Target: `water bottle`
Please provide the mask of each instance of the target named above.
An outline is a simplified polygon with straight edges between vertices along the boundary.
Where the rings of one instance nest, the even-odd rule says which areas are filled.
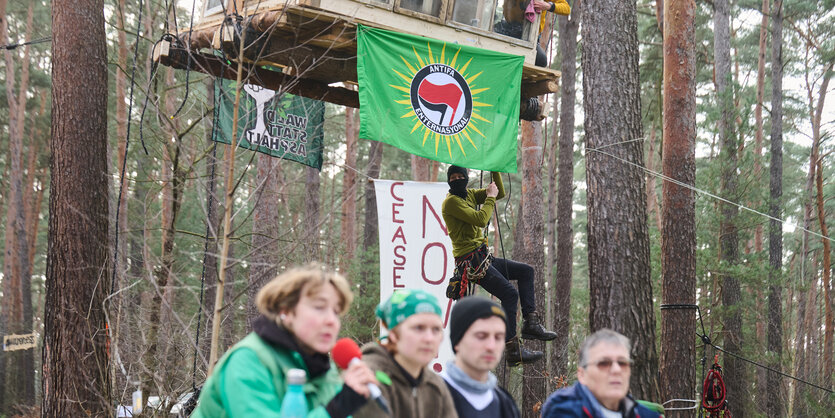
[[[288,387],[281,404],[280,415],[281,418],[305,418],[308,412],[307,403],[303,390],[303,386],[306,381],[306,371],[299,369],[289,369],[286,376]]]

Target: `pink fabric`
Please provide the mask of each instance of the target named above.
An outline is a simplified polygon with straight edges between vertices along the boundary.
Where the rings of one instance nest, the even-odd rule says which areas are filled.
[[[535,21],[536,17],[536,11],[534,7],[533,0],[531,0],[528,4],[528,5],[524,13],[526,19],[531,22],[533,23]]]

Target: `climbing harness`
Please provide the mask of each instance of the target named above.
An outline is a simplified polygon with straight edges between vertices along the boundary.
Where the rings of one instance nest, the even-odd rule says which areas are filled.
[[[446,296],[451,299],[456,300],[469,295],[474,294],[474,288],[486,274],[493,261],[494,257],[488,250],[486,245],[484,244],[475,250],[463,256],[455,258],[456,266],[453,277],[449,279],[449,284],[446,291]]]
[[[717,354],[714,359],[714,364],[708,372],[703,384],[702,405],[707,417],[714,418],[731,418],[731,413],[727,409],[726,389],[722,375],[722,369],[718,362],[719,355]]]

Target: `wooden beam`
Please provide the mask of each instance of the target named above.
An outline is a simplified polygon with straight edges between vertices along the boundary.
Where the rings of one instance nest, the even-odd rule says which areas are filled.
[[[332,87],[323,82],[292,76],[251,65],[245,65],[240,78],[249,84],[255,84],[273,90],[283,90],[296,95],[354,108],[359,108],[358,92],[342,87]],[[157,63],[179,69],[190,69],[218,77],[235,80],[237,76],[237,69],[229,65],[221,58],[203,53],[192,53],[190,67],[187,52],[184,48],[179,48],[164,40],[156,50],[154,58]]]
[[[523,98],[536,97],[545,94],[559,92],[559,84],[556,79],[548,79],[530,83],[526,83],[523,81],[521,88],[521,94]]]
[[[328,83],[357,80],[356,55],[354,51],[348,52],[314,46],[310,40],[298,39],[291,34],[265,34],[257,32],[256,39],[263,39],[263,42],[252,43],[249,47],[245,47],[244,56],[252,62],[282,66],[292,68],[295,74],[300,74],[305,78]],[[238,43],[234,39],[234,29],[227,26],[218,29],[213,42],[213,47],[222,51],[231,56],[237,56]],[[324,30],[322,36],[328,35],[329,31]]]

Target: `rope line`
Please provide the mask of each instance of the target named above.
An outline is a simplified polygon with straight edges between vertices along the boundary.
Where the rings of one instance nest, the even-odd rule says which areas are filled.
[[[831,242],[835,242],[835,239],[823,235],[814,231],[801,227],[795,223],[790,223],[782,219],[778,218],[741,204],[722,197],[708,191],[683,182],[670,177],[658,172],[649,169],[639,164],[627,160],[610,153],[600,150],[604,147],[598,148],[586,148],[586,150],[596,152],[610,157],[640,169],[651,175],[679,186],[728,204],[736,206],[740,209],[745,210],[774,221],[791,226],[795,228]],[[623,141],[627,143],[632,141]]]
[[[193,29],[193,22],[195,6],[196,0],[193,0],[191,14],[188,37],[185,47],[188,59],[186,64],[185,93],[182,101],[177,109],[174,113],[170,118],[176,117],[183,108],[188,98],[189,94],[189,78],[191,70],[192,54],[190,46]],[[176,11],[176,5],[175,8]]]
[[[148,104],[151,90],[151,85],[155,77],[158,66],[158,62],[152,62],[151,69],[145,91],[145,99],[143,103],[142,110],[140,115],[139,126],[140,142],[146,155],[150,155],[144,141],[144,119]],[[151,49],[151,55],[153,55],[157,46],[164,40],[170,40],[174,37],[169,34],[164,34],[161,39],[154,43]]]
[[[114,239],[114,250],[113,267],[111,281],[111,285],[109,291],[112,296],[114,290],[118,268],[119,222],[124,182],[130,139],[131,118],[134,94],[135,78],[138,56],[138,47],[141,39],[140,35],[142,18],[143,0],[139,0],[139,8],[137,24],[137,38],[135,43],[134,58],[134,65],[131,73],[128,111],[124,155],[120,174],[119,189],[116,212]]]
[[[108,291],[108,300],[114,295],[114,290],[116,286],[116,279],[119,266],[119,222],[122,198],[124,190],[124,181],[126,173],[127,157],[129,148],[130,138],[131,117],[132,111],[134,93],[136,65],[138,58],[138,48],[140,41],[140,34],[142,18],[143,0],[139,0],[139,10],[137,24],[136,40],[134,51],[134,63],[130,80],[129,104],[128,108],[125,147],[120,175],[116,213],[116,217],[114,225],[114,245],[113,266],[111,274],[111,285]],[[112,329],[108,325],[107,334],[109,339],[113,340]],[[124,375],[128,376],[120,360],[119,359],[118,363]],[[116,359],[120,358],[118,351],[116,349]]]
[[[7,44],[0,47],[0,49],[13,50],[20,46],[24,46],[36,44],[47,42],[51,42],[51,37],[46,37],[33,40],[20,43]]]
[[[765,365],[746,358],[742,356],[724,349],[711,343],[709,337],[696,334],[708,345],[719,351],[751,364],[782,376],[821,390],[831,394],[835,393],[835,391],[818,385],[788,374]]]
[[[206,273],[206,267],[208,263],[208,248],[210,237],[213,215],[213,206],[211,203],[211,196],[207,192],[207,216],[206,237],[204,243],[204,256],[202,269],[198,312],[193,363],[192,389],[196,392],[196,374],[197,360],[199,352],[200,328],[202,318],[204,293]],[[217,147],[217,143],[212,142],[212,163],[211,168],[210,179],[216,186],[215,179],[216,179],[215,170],[217,163],[216,157]],[[212,122],[212,140],[214,140],[217,124],[216,122],[219,111],[216,104],[213,111],[214,118]]]
[[[726,350],[719,346],[715,345],[705,331],[702,314],[699,306],[694,304],[662,304],[660,308],[664,310],[695,309],[698,313],[700,325],[702,329],[702,333],[695,332],[703,343],[703,356],[701,360],[702,366],[702,380],[705,381],[706,348],[709,346],[719,351],[751,364],[782,376],[821,390],[831,394],[835,391],[810,382],[760,363],[746,358],[738,354]],[[700,409],[699,416],[702,416],[702,412]]]

